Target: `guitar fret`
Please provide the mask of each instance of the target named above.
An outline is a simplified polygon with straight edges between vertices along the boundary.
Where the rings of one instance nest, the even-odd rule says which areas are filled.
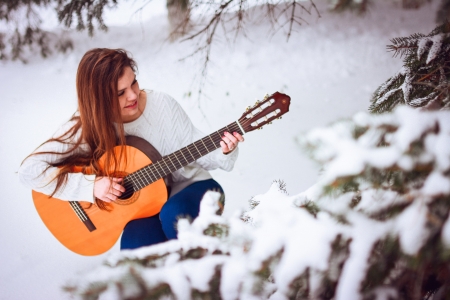
[[[135,177],[134,175],[136,184],[139,188],[141,188],[140,175],[139,169],[138,171],[134,173]]]
[[[209,137],[213,145],[216,146],[214,141],[211,137],[211,135],[207,136]]]
[[[176,166],[175,165],[171,159],[169,154],[167,157],[171,163],[174,167],[175,169],[173,170],[177,170],[179,168]]]
[[[175,151],[174,155],[180,165],[179,169],[180,168],[184,165],[179,161],[179,160],[176,154],[176,153]]]
[[[130,174],[128,176],[131,181],[132,184],[134,186],[132,187],[137,186],[136,180],[137,182],[136,173],[137,172]]]
[[[163,175],[161,176],[163,177],[171,172],[170,171],[170,170],[164,160],[165,159],[161,159],[159,162],[159,165],[161,169]]]
[[[167,172],[166,167],[164,165],[165,163],[163,159],[162,159],[157,162],[159,163],[157,163],[160,169],[161,170],[159,170],[162,175],[161,178],[165,176],[165,175],[170,173],[171,172]]]
[[[235,122],[237,129],[237,131],[242,135],[246,134],[245,133],[243,128],[239,122],[237,121]]]
[[[190,154],[192,158],[192,161],[195,161],[196,160],[194,156],[192,154],[189,149],[189,146],[185,147],[188,151]]]
[[[212,138],[212,136],[210,135],[204,138],[207,139],[208,139],[208,143],[207,143],[211,149],[208,151],[211,152],[218,148],[218,147],[215,142]]]
[[[142,169],[140,169],[139,172],[139,177],[145,187],[146,186],[151,182],[148,182],[147,177],[148,176],[145,176],[144,172],[146,171]]]
[[[201,140],[203,144],[203,146],[204,144],[207,152],[208,150],[208,153],[214,150],[215,148],[214,149],[214,144],[212,145],[213,147],[211,151],[209,143],[208,138],[206,135],[205,137],[201,139]]]
[[[163,176],[162,177],[159,171],[158,172],[158,168],[157,164],[159,164],[159,161],[153,164],[153,165],[155,169],[158,174],[159,177],[157,178],[162,178]]]
[[[155,174],[152,169],[153,169],[153,164],[152,164],[148,166],[148,168],[152,174],[154,178],[152,179],[154,183],[157,179],[157,176]]]
[[[164,158],[162,160],[167,167],[167,168],[169,172],[165,172],[165,173],[169,174],[167,173],[171,173],[170,167],[168,166]],[[176,170],[175,168],[174,172]]]
[[[233,130],[235,131],[242,135],[243,133],[241,127],[238,123],[237,121],[236,121],[233,126],[237,129]]]
[[[229,131],[234,132],[228,128],[228,124],[226,127],[228,132],[231,132]]]
[[[203,137],[200,141],[201,141],[208,153],[210,152],[208,148],[203,141]]]
[[[138,172],[134,173],[136,174],[136,181],[135,181],[139,189],[141,189],[144,187],[142,186],[141,185],[141,184]]]
[[[199,155],[203,155],[202,154],[199,150],[195,144],[194,142],[193,144],[199,154]]]
[[[222,141],[222,135],[218,132],[216,130],[215,136],[214,138],[216,139],[219,145],[217,146],[220,147],[220,141]]]
[[[185,163],[181,165],[185,165],[189,164],[189,162],[184,155],[182,150],[184,149],[179,149],[181,150],[177,151],[178,152],[182,155],[180,156],[183,156]]]
[[[139,177],[140,181],[144,186],[144,187],[148,185],[149,183],[148,184],[147,179],[145,175],[142,170],[139,170]]]
[[[142,171],[146,173],[144,174],[148,175],[146,176],[150,178],[150,182],[148,183],[150,183],[154,182],[152,178],[150,173],[148,172],[147,168],[143,168]]]

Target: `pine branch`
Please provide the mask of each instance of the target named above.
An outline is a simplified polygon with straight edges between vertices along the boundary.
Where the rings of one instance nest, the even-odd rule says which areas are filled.
[[[392,44],[387,46],[388,51],[392,51],[394,52],[393,56],[396,57],[399,55],[401,57],[405,55],[409,54],[416,49],[418,48],[417,43],[420,38],[425,37],[425,35],[419,33],[415,33],[408,37],[402,37],[390,39]]]
[[[69,49],[73,48],[73,44],[69,39],[65,38],[64,33],[59,35],[42,29],[41,26],[42,21],[38,12],[38,7],[47,7],[54,0],[17,0],[13,1],[5,0],[0,0],[0,20],[10,24],[13,29],[9,31],[4,31],[0,30],[0,60],[4,60],[8,59],[15,60],[20,60],[25,63],[27,62],[27,57],[37,51],[44,58],[52,54],[54,50],[65,53]]]
[[[58,0],[59,2],[58,17],[59,21],[67,27],[71,27],[74,21],[74,15],[76,18],[77,23],[75,28],[80,31],[85,30],[87,27],[89,36],[93,36],[95,27],[93,23],[97,22],[100,30],[106,31],[107,27],[103,20],[103,15],[105,6],[110,8],[117,7],[117,0],[81,0],[77,1],[65,0]]]
[[[394,51],[394,57],[398,56],[404,57],[402,70],[398,73],[389,79],[376,90],[371,100],[369,111],[379,113],[392,110],[397,105],[403,103],[407,104],[413,107],[425,107],[428,109],[442,109],[448,106],[449,101],[450,81],[450,61],[448,58],[450,54],[450,23],[445,23],[436,27],[432,32],[427,35],[420,33],[415,33],[408,37],[395,38],[391,40],[392,44],[387,46],[388,51]]]
[[[403,94],[401,87],[403,83],[406,75],[400,72],[390,78],[375,91],[371,101],[372,103],[369,108],[369,111],[376,113],[381,113],[386,111],[390,111],[396,106],[401,103],[404,103],[404,99]]]

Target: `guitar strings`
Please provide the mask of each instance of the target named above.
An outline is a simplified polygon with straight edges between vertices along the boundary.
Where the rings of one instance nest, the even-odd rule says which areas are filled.
[[[179,150],[164,157],[160,160],[128,175],[131,180],[137,181],[138,185],[143,185],[137,187],[140,189],[175,171],[196,160],[192,152],[198,152],[202,156],[203,156],[219,148],[220,144],[220,140],[215,141],[210,137],[217,133],[217,135],[221,136],[217,131]],[[235,122],[223,128],[230,131],[229,127],[234,131],[239,129],[239,125]],[[181,163],[176,154],[181,154],[186,162],[185,164]],[[124,185],[125,189],[133,188],[133,182],[130,182]],[[172,162],[171,155],[179,162],[180,166],[178,167]],[[183,152],[186,150],[190,153],[191,159],[187,159]],[[156,170],[159,176],[155,176],[152,170],[152,168]],[[149,177],[154,181],[147,182],[144,180]],[[208,152],[204,153],[197,148],[202,148]],[[151,171],[154,176],[151,176],[147,169]],[[168,164],[168,163],[172,164],[174,168],[172,169]],[[158,168],[165,175],[161,175],[158,170]],[[198,147],[194,144],[203,145],[203,147]],[[144,172],[147,174],[142,174]],[[217,142],[219,145],[216,145]]]
[[[164,157],[160,160],[128,175],[127,176],[131,179],[130,182],[125,184],[124,186],[127,190],[133,188],[133,183],[136,183],[140,189],[154,182],[196,160],[192,154],[191,149],[195,154],[194,148],[202,157],[220,147],[216,142],[221,142],[212,140],[211,136],[215,134],[213,133],[179,150]],[[235,122],[222,128],[230,131],[229,126],[234,130],[231,131],[240,131],[240,126]],[[200,145],[203,144],[204,148],[208,153],[204,154],[197,148],[196,143]],[[185,164],[181,163],[177,155],[177,154],[181,154],[186,162]],[[189,152],[192,161],[186,158],[183,152],[186,150]],[[172,155],[180,165],[179,167],[175,166],[171,157]],[[245,126],[252,121],[250,120],[245,120],[240,124]],[[155,169],[159,176],[154,174],[152,169]],[[174,166],[174,170],[167,164],[169,163]],[[148,182],[146,179],[149,177],[152,181]],[[163,176],[158,172],[162,170]],[[212,145],[213,149],[209,150]],[[162,163],[163,163],[167,166],[165,167]],[[148,171],[152,172],[151,175]],[[216,131],[217,134],[221,135]]]
[[[150,184],[179,169],[195,161],[195,157],[192,153],[198,152],[202,157],[219,148],[220,146],[220,140],[215,142],[211,137],[213,135],[217,133],[220,137],[222,136],[217,130],[216,132],[200,139],[164,157],[160,160],[144,167],[124,177],[131,178],[130,182],[125,184],[124,186],[127,190],[132,189],[134,192],[134,187],[133,180],[142,184],[143,186],[139,188],[139,190]],[[222,128],[229,131],[241,131],[240,125],[236,121]],[[195,145],[198,141],[202,143],[207,153],[203,154]],[[100,210],[97,205],[95,205],[89,209],[89,214],[94,214]],[[181,166],[176,168],[169,156],[174,156],[176,160]],[[141,172],[145,172],[147,176],[151,178],[152,182],[143,182],[142,180],[146,178]],[[242,128],[246,126],[253,120],[247,119],[241,123]],[[182,155],[183,159],[187,163],[182,164],[175,153],[178,153]],[[172,170],[171,169],[164,160],[169,159],[172,164],[176,169]],[[158,166],[163,173],[168,173],[161,176],[158,171]],[[186,157],[188,153],[194,160],[190,161]],[[167,172],[165,167],[160,165],[163,161],[167,167]],[[154,174],[152,169],[158,172],[159,177]],[[204,139],[209,137],[205,143]],[[218,141],[219,146],[215,145]],[[151,175],[147,170],[153,173]],[[227,127],[233,128],[231,130]],[[209,150],[211,146],[213,149]]]

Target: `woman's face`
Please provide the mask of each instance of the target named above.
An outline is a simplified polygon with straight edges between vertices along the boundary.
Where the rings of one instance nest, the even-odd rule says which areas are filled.
[[[125,122],[130,122],[138,118],[140,114],[139,107],[139,96],[140,92],[139,85],[136,79],[136,76],[131,67],[126,67],[123,74],[118,81],[118,97],[120,105],[122,121]]]

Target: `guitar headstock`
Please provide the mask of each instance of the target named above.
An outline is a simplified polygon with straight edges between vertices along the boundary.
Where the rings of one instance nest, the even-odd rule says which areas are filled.
[[[270,96],[266,95],[261,101],[257,101],[253,107],[247,107],[246,111],[239,120],[240,124],[246,133],[257,129],[261,129],[263,125],[270,124],[275,119],[280,119],[282,115],[283,115],[289,111],[290,99],[288,95],[276,92]]]

